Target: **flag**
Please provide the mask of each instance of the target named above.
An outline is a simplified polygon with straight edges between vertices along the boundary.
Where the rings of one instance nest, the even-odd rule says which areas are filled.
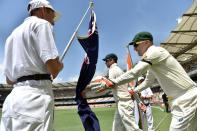
[[[141,129],[144,130],[143,124],[144,126],[143,118],[143,114],[141,110],[140,111],[139,106],[136,100],[134,100],[134,115],[136,124],[138,124]],[[129,49],[129,45],[127,45],[127,61],[126,59],[127,63],[127,70],[129,70],[133,68],[133,64],[131,54]],[[135,87],[135,85],[136,85],[134,81],[132,81],[129,83],[129,87]]]
[[[133,68],[133,64],[131,56],[129,49],[129,44],[127,47],[127,70],[129,70]],[[135,85],[134,81],[131,81],[129,84],[129,86],[134,87]]]
[[[92,9],[91,11],[91,16],[89,24],[88,36],[86,37],[79,37],[78,35],[78,40],[81,45],[85,51],[86,52],[86,56],[83,62],[82,66],[78,80],[76,88],[76,94],[75,101],[77,102],[78,108],[78,113],[80,117],[82,122],[85,129],[85,131],[100,131],[100,127],[99,122],[94,112],[92,112],[92,111],[88,104],[87,99],[82,96],[83,92],[87,85],[89,84],[93,77],[96,69],[96,67],[98,56],[98,52],[99,44],[98,46],[99,40],[98,33],[96,23],[96,15],[94,11]]]

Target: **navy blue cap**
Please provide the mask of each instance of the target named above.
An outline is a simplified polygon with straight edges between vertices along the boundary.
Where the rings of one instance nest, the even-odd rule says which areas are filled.
[[[110,59],[118,60],[118,58],[116,54],[112,53],[108,54],[104,57],[106,58],[103,58],[103,61],[105,61],[109,59]]]

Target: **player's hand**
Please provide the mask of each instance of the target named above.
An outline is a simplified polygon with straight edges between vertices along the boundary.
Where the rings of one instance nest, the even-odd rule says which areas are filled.
[[[145,105],[143,103],[139,103],[139,108],[145,113],[147,109]]]
[[[106,89],[110,89],[114,87],[114,83],[110,80],[104,77],[101,77],[101,79],[98,79],[94,81],[95,86],[93,88],[92,86],[92,90],[96,93],[99,93],[105,91]]]
[[[135,93],[135,91],[133,89],[129,89],[128,91],[132,97]]]

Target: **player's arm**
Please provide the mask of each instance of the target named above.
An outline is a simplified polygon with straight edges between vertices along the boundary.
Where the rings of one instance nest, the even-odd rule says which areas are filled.
[[[139,61],[137,65],[132,69],[123,74],[119,77],[118,77],[115,79],[110,79],[117,85],[121,85],[126,83],[130,83],[129,82],[134,80],[135,79],[139,76],[140,76],[146,72],[149,68],[151,65],[148,63],[143,61]]]
[[[104,90],[108,88],[113,88],[115,86],[121,85],[127,83],[128,83],[136,78],[146,72],[151,65],[149,63],[142,61],[140,61],[134,68],[128,71],[115,79],[106,79],[106,78],[104,79],[93,88],[93,90],[98,90],[96,91]]]
[[[63,63],[59,61],[59,58],[58,57],[54,59],[48,59],[50,60],[46,61],[46,66],[48,71],[52,76],[54,80],[58,74],[63,68]]]
[[[60,60],[59,62],[58,52],[55,43],[53,34],[53,30],[52,26],[49,22],[45,22],[45,23],[38,25],[38,27],[32,33],[32,38],[38,43],[35,46],[38,52],[38,54],[42,60],[45,63],[48,73],[50,73],[52,76],[54,80],[58,74],[62,69],[63,68],[63,64]]]
[[[154,83],[155,79],[154,75],[149,71],[148,70],[146,76],[145,80],[134,89],[135,92],[140,92],[145,89],[149,87]]]

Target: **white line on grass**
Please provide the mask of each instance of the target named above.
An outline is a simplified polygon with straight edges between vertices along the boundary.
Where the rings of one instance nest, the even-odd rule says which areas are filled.
[[[158,124],[155,129],[156,131],[158,128],[168,115],[167,113],[164,118],[163,116],[163,118]]]
[[[159,109],[159,110],[163,111],[165,110],[160,107],[156,106],[150,106],[153,108]]]

